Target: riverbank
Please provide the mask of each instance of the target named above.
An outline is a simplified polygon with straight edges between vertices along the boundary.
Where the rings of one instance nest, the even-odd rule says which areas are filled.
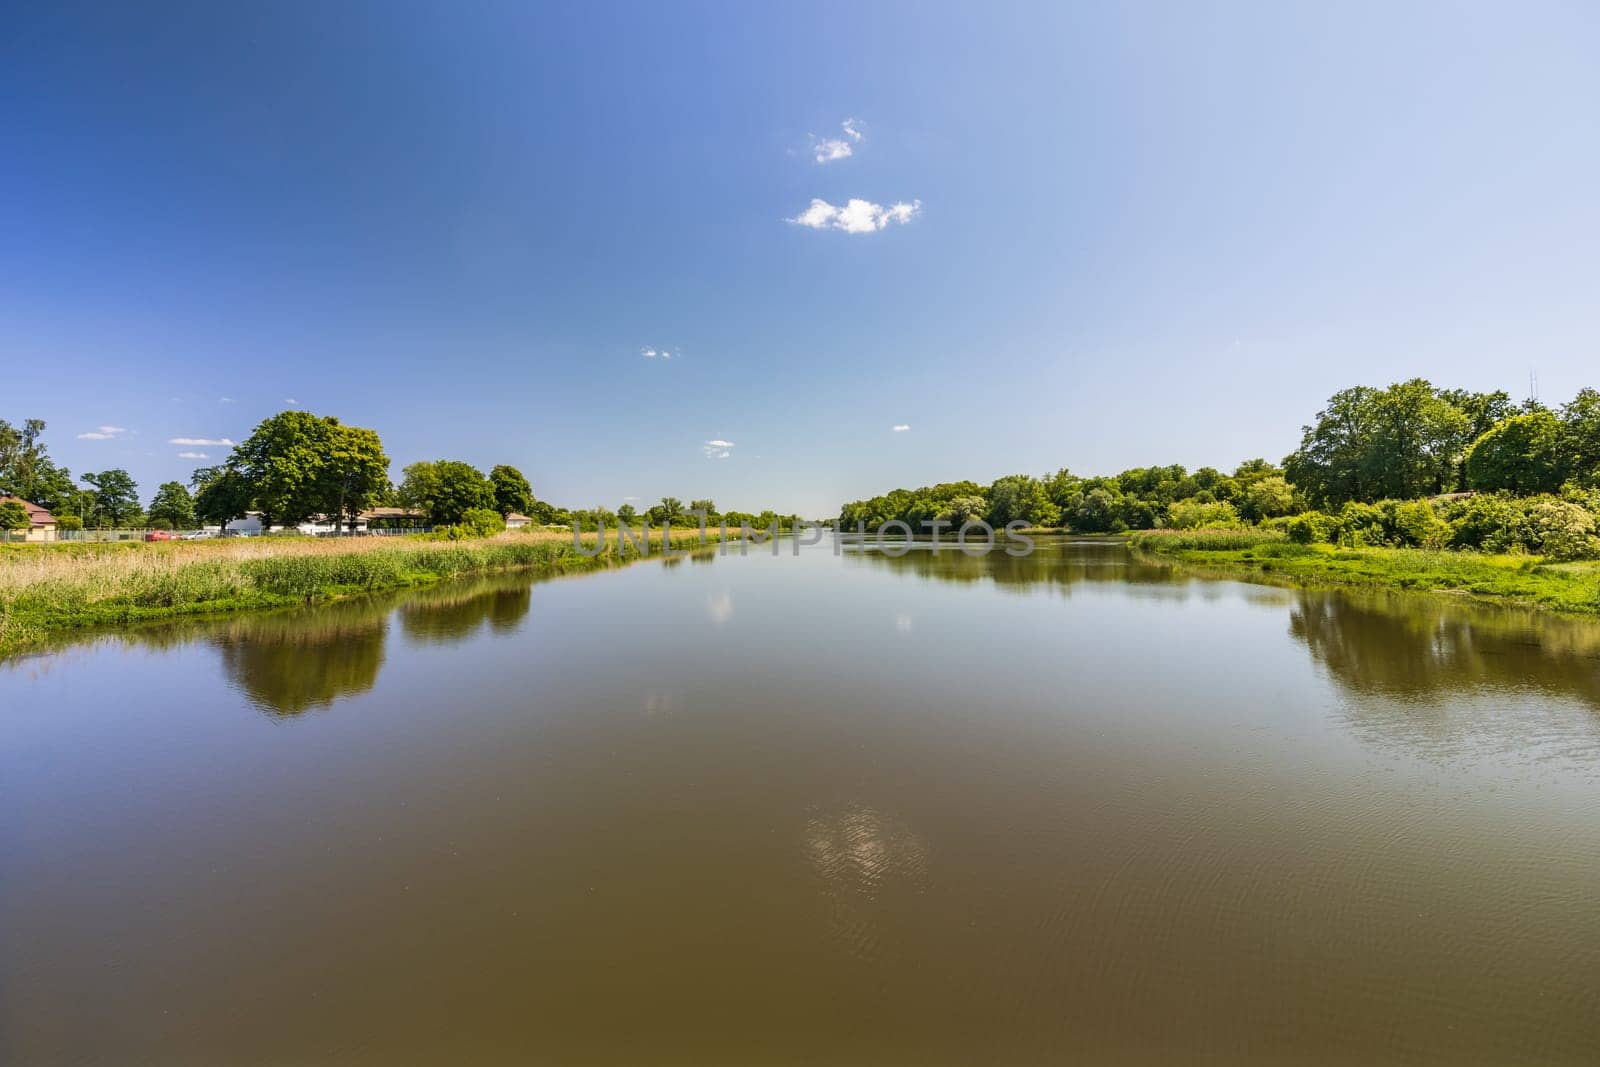
[[[1277,532],[1253,530],[1180,531],[1160,530],[1131,534],[1128,541],[1136,549],[1196,566],[1267,576],[1272,580],[1304,585],[1348,585],[1446,593],[1528,605],[1570,614],[1600,615],[1600,562],[1545,563],[1541,557],[1417,549],[1347,548],[1323,544],[1297,544]]]
[[[449,541],[410,537],[333,539],[269,538],[194,542],[25,545],[0,547],[0,658],[29,650],[62,631],[204,614],[214,614],[324,602],[352,595],[424,585],[452,578],[526,569],[553,574],[605,568],[641,558],[630,546],[620,551],[612,538],[592,557],[577,551],[568,531],[510,531],[488,539]],[[671,547],[682,551],[700,545],[697,530],[672,534]],[[660,551],[662,533],[651,536],[655,553]]]

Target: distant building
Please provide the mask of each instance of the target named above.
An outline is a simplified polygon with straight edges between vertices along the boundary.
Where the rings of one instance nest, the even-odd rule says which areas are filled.
[[[506,516],[505,521],[507,529],[518,529],[527,525],[534,520],[527,516],[514,512]]]
[[[28,512],[30,527],[21,532],[23,540],[30,542],[55,541],[57,536],[57,525],[55,517],[46,509],[15,496],[0,496],[0,503],[18,503]],[[11,531],[10,536],[14,539],[19,531]]]

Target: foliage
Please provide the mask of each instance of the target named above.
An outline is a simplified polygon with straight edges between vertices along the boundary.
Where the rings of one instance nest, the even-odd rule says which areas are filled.
[[[94,491],[94,513],[96,518],[108,522],[111,527],[122,527],[140,513],[136,483],[126,470],[116,468],[97,473],[87,473],[82,478]]]
[[[13,500],[0,501],[0,530],[11,530],[28,529],[31,524],[29,513],[23,505]]]
[[[1561,454],[1562,424],[1552,412],[1540,410],[1506,418],[1481,435],[1467,451],[1464,466],[1467,484],[1475,490],[1503,490],[1520,493],[1549,493],[1559,488],[1564,479],[1564,465]]]
[[[78,516],[69,514],[56,515],[56,523],[58,531],[69,532],[83,530],[83,522]]]
[[[517,468],[502,464],[492,467],[489,476],[495,500],[495,506],[502,518],[514,513],[530,514],[533,509],[534,498],[530,482]]]
[[[68,470],[55,465],[41,439],[47,423],[39,419],[26,419],[20,429],[0,418],[0,495],[12,495],[55,512],[65,510],[77,492]]]
[[[1424,379],[1415,379],[1380,389],[1358,385],[1332,396],[1314,424],[1304,428],[1301,446],[1284,461],[1285,474],[1315,505],[1338,506],[1350,501],[1370,502],[1382,498],[1410,498],[1452,490],[1459,482],[1459,464],[1473,428],[1473,418],[1464,407],[1477,411],[1493,405],[1473,394],[1440,392]]]
[[[247,439],[235,447],[226,465],[241,481],[224,489],[239,490],[261,514],[263,526],[293,525],[318,517],[338,517],[351,521],[363,510],[377,502],[388,489],[388,460],[376,431],[342,425],[337,418],[319,417],[307,411],[289,410],[262,421]],[[227,491],[206,510],[220,513],[237,507],[237,496]]]
[[[1225,502],[1205,502],[1192,499],[1174,503],[1169,509],[1167,524],[1170,528],[1178,530],[1216,529],[1237,528],[1243,524],[1239,514],[1232,504]]]
[[[191,474],[191,485],[195,490],[193,501],[197,521],[206,524],[214,524],[224,529],[233,520],[245,516],[252,503],[251,489],[244,476],[232,465],[226,464],[221,466],[198,468]]]
[[[192,529],[197,525],[194,500],[186,487],[175,481],[161,484],[147,509],[147,515],[153,526],[164,521],[169,529]]]
[[[1340,524],[1338,517],[1317,511],[1307,511],[1289,519],[1286,532],[1290,540],[1300,544],[1331,543],[1338,539]]]
[[[442,460],[417,462],[406,467],[398,494],[403,506],[426,513],[433,526],[451,526],[460,524],[467,512],[476,509],[493,509],[497,504],[493,485],[480,471],[466,462]]]
[[[503,532],[506,527],[504,519],[495,508],[472,508],[463,513],[459,527],[473,537],[488,537]]]

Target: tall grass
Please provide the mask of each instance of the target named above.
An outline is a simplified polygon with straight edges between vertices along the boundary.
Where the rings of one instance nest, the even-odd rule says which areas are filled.
[[[23,545],[0,548],[0,656],[40,643],[49,633],[64,629],[178,615],[268,607],[328,599],[352,593],[419,585],[466,575],[516,569],[562,572],[606,567],[637,556],[631,546],[621,553],[612,541],[595,557],[576,551],[567,532],[517,531],[482,540],[438,541],[416,538],[272,538],[166,543]],[[696,533],[673,535],[674,547],[697,544]]]

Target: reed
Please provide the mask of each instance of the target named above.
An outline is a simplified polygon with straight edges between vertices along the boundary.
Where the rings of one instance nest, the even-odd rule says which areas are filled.
[[[275,537],[194,542],[3,546],[0,556],[0,657],[35,647],[56,631],[166,617],[270,607],[332,599],[351,594],[419,585],[466,575],[525,569],[554,573],[602,568],[638,558],[631,546],[619,551],[613,540],[595,557],[577,552],[567,531],[512,531],[480,540],[440,541],[412,537],[331,539]],[[698,534],[691,532],[672,535],[674,548],[698,544]],[[657,532],[651,542],[659,550],[662,534]]]

